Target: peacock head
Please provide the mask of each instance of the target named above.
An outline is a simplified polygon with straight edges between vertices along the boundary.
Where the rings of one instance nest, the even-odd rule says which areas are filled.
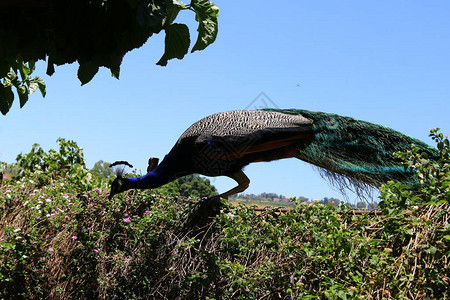
[[[133,168],[133,166],[127,162],[125,161],[117,161],[110,165],[110,167],[114,168],[115,173],[117,177],[114,180],[111,184],[111,190],[108,198],[109,198],[110,201],[114,196],[115,195],[123,192],[129,189],[127,186],[127,179],[123,177],[124,173],[125,173],[125,169],[127,166],[131,168]]]
[[[114,180],[111,184],[111,190],[109,196],[109,200],[111,200],[114,196],[115,195],[123,192],[127,190],[125,187],[124,182],[125,179],[121,177],[118,177],[114,179]]]

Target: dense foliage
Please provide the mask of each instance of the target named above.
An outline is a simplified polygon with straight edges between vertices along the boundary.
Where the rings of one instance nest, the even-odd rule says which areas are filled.
[[[210,180],[202,177],[198,175],[189,175],[177,179],[159,188],[153,190],[154,193],[167,196],[178,197],[178,196],[199,198],[206,197],[210,197],[214,196],[218,194],[216,188],[211,184]]]
[[[2,180],[0,200],[0,298],[21,297],[35,299],[48,297],[66,299],[92,298],[109,299],[331,299],[449,299],[450,271],[449,261],[450,247],[449,203],[450,197],[449,140],[433,130],[432,138],[436,140],[440,156],[439,161],[431,161],[413,147],[408,153],[397,154],[418,176],[421,184],[413,189],[391,181],[382,187],[381,215],[372,214],[356,215],[346,206],[300,204],[292,211],[282,214],[272,210],[260,213],[243,206],[233,208],[224,204],[217,216],[205,214],[201,206],[187,203],[176,198],[155,195],[150,191],[131,191],[107,201],[107,191],[96,186],[95,178],[81,165],[79,148],[63,140],[60,152],[41,153],[38,146],[31,151],[47,158],[27,163],[26,155],[20,155],[17,164],[24,168],[16,178]]]
[[[180,10],[189,10],[195,12],[195,19],[198,23],[198,37],[191,51],[202,50],[215,41],[218,29],[218,9],[213,2],[206,0],[193,0],[187,5],[177,0],[80,0],[76,1],[62,0],[44,0],[2,4],[0,16],[0,113],[7,114],[14,100],[13,87],[17,90],[21,107],[28,101],[28,95],[39,89],[43,96],[45,95],[45,84],[40,77],[31,77],[36,61],[47,60],[47,74],[52,75],[55,70],[54,66],[75,62],[79,62],[78,77],[82,84],[89,82],[98,71],[101,65],[110,69],[112,76],[118,78],[123,57],[127,52],[143,45],[151,35],[165,30],[165,52],[156,64],[165,66],[170,59],[176,58],[181,59],[188,52],[190,45],[190,35],[187,24],[174,23]]]

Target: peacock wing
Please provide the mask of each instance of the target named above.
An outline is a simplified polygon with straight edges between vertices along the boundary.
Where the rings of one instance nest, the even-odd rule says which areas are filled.
[[[273,150],[284,147],[304,139],[309,139],[313,137],[311,126],[305,125],[300,127],[282,128],[267,128],[256,130],[249,134],[221,135],[201,135],[195,140],[194,147],[197,154],[201,157],[208,160],[235,160],[249,154]]]

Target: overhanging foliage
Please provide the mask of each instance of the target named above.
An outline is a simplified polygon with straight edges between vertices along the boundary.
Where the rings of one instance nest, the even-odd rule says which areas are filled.
[[[142,46],[152,35],[164,30],[166,34],[164,53],[157,64],[163,66],[167,65],[168,60],[175,58],[182,59],[189,49],[190,43],[189,29],[185,24],[173,23],[181,10],[189,10],[195,12],[195,19],[199,23],[197,40],[191,51],[202,50],[215,41],[218,28],[218,8],[213,2],[206,0],[194,0],[188,5],[176,0],[43,0],[14,2],[0,5],[0,112],[5,115],[11,108],[14,99],[13,86],[17,91],[21,108],[28,101],[28,95],[39,89],[44,97],[46,92],[44,81],[39,77],[30,77],[36,61],[47,60],[47,75],[53,75],[56,66],[77,61],[80,65],[77,74],[82,85],[89,82],[102,66],[110,69],[112,76],[118,78],[123,57],[129,51]]]

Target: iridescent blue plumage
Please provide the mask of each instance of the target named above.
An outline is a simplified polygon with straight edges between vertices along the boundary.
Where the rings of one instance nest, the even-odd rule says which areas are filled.
[[[339,183],[340,179],[361,182],[374,186],[378,186],[390,180],[400,181],[409,185],[414,185],[417,181],[412,171],[407,170],[394,158],[393,152],[410,150],[413,143],[431,158],[437,157],[437,150],[421,141],[384,126],[348,117],[333,114],[294,109],[267,109],[267,111],[276,111],[291,114],[299,114],[313,120],[314,139],[300,144],[299,149],[301,158],[321,168],[326,176],[330,176]]]

